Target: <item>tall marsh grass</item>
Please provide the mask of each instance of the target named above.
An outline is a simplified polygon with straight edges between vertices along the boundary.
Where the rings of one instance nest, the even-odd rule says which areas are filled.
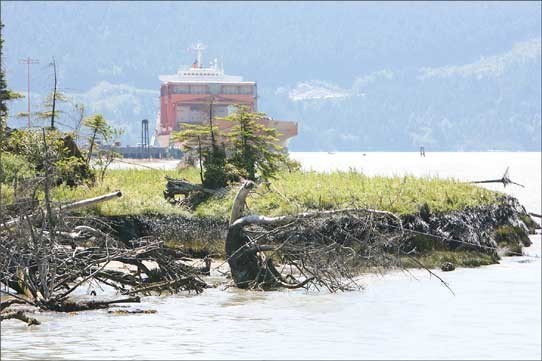
[[[307,211],[353,207],[367,207],[385,210],[401,214],[417,212],[420,206],[426,203],[433,212],[444,212],[462,209],[466,207],[491,203],[496,200],[498,193],[452,179],[404,177],[369,177],[354,171],[341,171],[329,173],[310,172],[281,173],[270,184],[260,186],[247,202],[251,212],[273,216]],[[165,176],[185,179],[195,183],[199,182],[198,169],[191,168],[182,170],[112,170],[108,172],[102,184],[98,184],[93,187],[83,186],[72,189],[65,187],[56,188],[53,193],[54,200],[69,201],[91,197],[119,189],[124,193],[122,198],[102,203],[83,211],[101,215],[156,214],[190,214],[187,210],[170,205],[164,198],[163,193],[166,183]],[[227,217],[238,187],[232,187],[225,196],[212,197],[197,207],[194,213],[200,216]]]

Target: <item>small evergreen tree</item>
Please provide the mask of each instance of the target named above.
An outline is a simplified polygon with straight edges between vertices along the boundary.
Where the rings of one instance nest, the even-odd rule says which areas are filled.
[[[230,153],[228,161],[240,171],[242,176],[251,180],[258,178],[265,180],[273,178],[282,165],[287,161],[287,156],[283,148],[279,145],[278,136],[279,134],[276,129],[269,128],[262,124],[262,120],[267,116],[263,113],[255,112],[250,112],[248,106],[237,106],[235,111],[224,119],[232,122],[233,126],[228,135],[229,141]]]
[[[59,109],[59,103],[67,103],[69,100],[67,96],[64,93],[56,91],[58,92],[53,92],[47,95],[43,103],[43,110],[36,113],[37,118],[41,119],[46,121],[52,118],[57,120],[61,115],[65,113],[63,109]],[[53,103],[55,103],[54,106],[54,112],[53,109]],[[54,125],[50,126],[54,128]]]
[[[105,140],[109,139],[111,135],[113,130],[111,126],[110,127],[103,115],[99,114],[95,114],[86,118],[85,118],[83,122],[85,126],[91,130],[91,135],[89,139],[89,146],[87,158],[87,163],[90,163],[90,161],[97,139],[101,137]]]
[[[182,130],[172,133],[172,140],[181,143],[182,148],[185,153],[185,158],[190,158],[192,157],[197,158],[200,170],[200,178],[202,185],[205,181],[203,164],[204,160],[204,154],[208,152],[210,147],[209,128],[208,126],[196,124],[189,124],[187,123],[182,125]]]
[[[283,165],[293,168],[294,162],[288,163],[287,155],[279,144],[278,133],[275,129],[264,126],[262,120],[267,116],[263,113],[250,112],[247,106],[237,106],[236,111],[230,115],[220,119],[229,121],[233,123],[231,130],[223,137],[218,134],[211,120],[208,124],[182,124],[182,130],[172,134],[172,139],[181,143],[183,150],[198,159],[201,182],[205,187],[215,189],[226,186],[230,182],[243,178],[254,180],[258,178],[265,180],[272,178]],[[218,144],[218,139],[224,139],[225,143]]]
[[[208,188],[215,189],[226,186],[229,180],[228,169],[226,162],[226,154],[224,146],[218,146],[217,141],[218,135],[216,131],[211,125],[191,124],[184,123],[181,130],[172,134],[172,139],[181,143],[184,151],[198,159],[200,171],[200,178],[203,185]]]

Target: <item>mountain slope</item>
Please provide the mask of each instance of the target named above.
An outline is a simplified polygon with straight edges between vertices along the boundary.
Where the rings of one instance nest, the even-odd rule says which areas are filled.
[[[223,57],[227,73],[243,75],[247,79],[258,81],[260,109],[278,119],[297,120],[300,124],[300,135],[290,143],[293,150],[412,150],[423,144],[432,150],[540,150],[540,68],[541,2],[330,3],[160,2],[2,2],[0,6],[6,41],[3,61],[10,88],[26,90],[26,69],[18,60],[27,56],[40,59],[41,63],[32,68],[33,105],[51,88],[51,72],[47,65],[54,55],[58,66],[61,89],[87,103],[90,110],[102,112],[117,125],[127,128],[124,143],[138,143],[140,120],[147,117],[153,125],[158,107],[159,74],[174,73],[180,64],[190,64],[194,57],[185,49],[197,39],[209,45],[204,61]],[[26,106],[20,101],[12,105],[12,113]]]

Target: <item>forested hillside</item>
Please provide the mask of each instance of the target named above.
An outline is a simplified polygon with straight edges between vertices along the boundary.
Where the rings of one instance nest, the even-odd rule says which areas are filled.
[[[185,49],[198,39],[208,45],[204,61],[223,57],[226,72],[258,81],[260,109],[277,119],[297,120],[300,125],[300,135],[291,142],[291,150],[413,150],[422,144],[433,150],[540,150],[541,138],[540,42],[541,6],[539,2],[519,3],[490,2],[454,3],[210,3],[36,2],[1,2],[2,20],[5,24],[5,66],[10,88],[26,91],[26,68],[18,60],[27,56],[41,60],[40,64],[32,67],[33,105],[51,88],[51,70],[47,65],[54,55],[60,72],[60,85],[66,93],[88,104],[88,110],[101,112],[116,124],[126,128],[125,143],[137,143],[141,118],[148,118],[153,125],[158,107],[159,74],[175,73],[179,65],[192,63],[193,56]],[[25,109],[24,99],[13,104],[12,114]],[[11,118],[11,125],[24,125],[22,121]]]

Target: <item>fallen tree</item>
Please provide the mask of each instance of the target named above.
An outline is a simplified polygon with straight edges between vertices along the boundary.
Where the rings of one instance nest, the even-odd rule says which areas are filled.
[[[331,292],[359,288],[355,278],[362,272],[405,267],[404,258],[411,259],[419,267],[426,268],[415,256],[428,238],[433,245],[438,243],[451,250],[483,250],[494,254],[498,243],[490,236],[493,229],[506,223],[514,225],[522,232],[521,216],[526,212],[514,204],[488,206],[479,209],[463,210],[448,214],[434,214],[426,207],[420,207],[420,214],[400,217],[390,212],[366,208],[350,208],[302,213],[277,217],[244,214],[247,198],[256,185],[248,180],[240,188],[233,202],[225,243],[225,251],[233,281],[237,287],[247,289],[305,288],[326,289]],[[64,312],[107,308],[119,302],[140,302],[137,296],[164,292],[171,293],[186,291],[200,293],[207,285],[199,276],[210,273],[210,259],[201,267],[193,267],[189,255],[182,250],[169,248],[153,234],[159,232],[153,229],[144,236],[121,240],[113,236],[111,231],[85,219],[70,216],[68,211],[74,207],[50,207],[50,212],[39,207],[30,217],[22,213],[11,227],[0,228],[0,293],[14,298],[2,303],[3,314],[7,314],[9,306],[21,303],[32,305],[44,310]],[[70,297],[76,290],[89,283],[109,285],[128,298],[87,302],[77,301]],[[90,204],[83,201],[76,204]]]
[[[272,289],[281,287],[294,288],[324,287],[331,291],[344,290],[358,287],[354,279],[360,269],[369,266],[385,266],[399,265],[398,258],[390,256],[391,250],[396,249],[398,255],[404,238],[401,220],[390,212],[368,209],[346,209],[305,213],[278,217],[268,217],[257,215],[242,216],[247,196],[254,187],[254,183],[246,180],[239,190],[233,203],[225,249],[235,285],[240,288]],[[324,228],[335,227],[331,232]]]

